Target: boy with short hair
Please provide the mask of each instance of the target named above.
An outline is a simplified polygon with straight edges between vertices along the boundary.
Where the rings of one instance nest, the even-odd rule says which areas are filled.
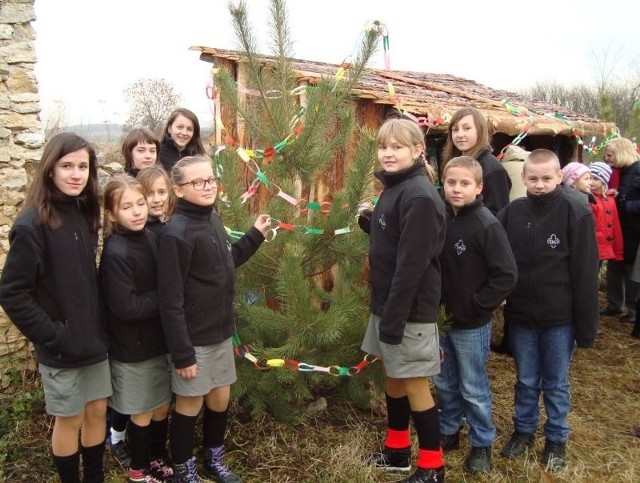
[[[442,177],[445,198],[447,202],[446,239],[440,258],[442,270],[442,299],[447,313],[452,316],[452,327],[439,342],[444,355],[440,374],[433,377],[442,411],[440,415],[441,445],[445,451],[459,448],[459,435],[465,416],[469,425],[469,438],[473,448],[465,462],[465,468],[473,473],[490,471],[492,464],[491,448],[497,432],[492,421],[492,395],[486,365],[490,347],[492,313],[512,290],[517,282],[517,268],[505,231],[497,219],[483,204],[480,194],[482,190],[482,168],[474,158],[466,156],[452,158],[445,166]]]
[[[516,458],[533,446],[539,418],[539,396],[542,391],[547,418],[544,428],[545,444],[542,462],[549,470],[562,469],[566,464],[565,452],[569,429],[567,418],[570,406],[569,383],[569,367],[574,344],[581,348],[591,348],[597,334],[598,312],[598,254],[593,215],[583,204],[558,186],[563,179],[558,157],[550,150],[538,149],[529,155],[523,167],[523,180],[527,189],[527,196],[514,201],[498,213],[498,218],[505,228],[518,266],[518,283],[507,299],[504,313],[510,327],[510,342],[516,364],[514,432],[500,453],[507,458]]]

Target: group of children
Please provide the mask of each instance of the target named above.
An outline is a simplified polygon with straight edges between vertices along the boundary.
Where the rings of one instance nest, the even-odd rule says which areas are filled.
[[[541,461],[548,470],[561,470],[566,464],[567,418],[569,410],[569,366],[574,346],[585,348],[593,346],[598,324],[598,247],[593,212],[578,192],[562,188],[563,173],[557,155],[543,148],[528,153],[519,176],[527,194],[509,202],[511,179],[490,152],[486,122],[479,111],[467,107],[455,113],[450,122],[441,178],[443,201],[429,183],[424,168],[424,136],[414,122],[402,119],[387,120],[377,133],[378,158],[383,170],[375,174],[385,186],[376,206],[360,206],[360,225],[370,236],[371,316],[362,349],[383,358],[388,421],[384,450],[367,456],[367,461],[384,469],[406,471],[411,469],[410,418],[414,422],[419,448],[416,472],[402,482],[419,483],[444,482],[443,452],[459,449],[462,426],[468,424],[471,450],[463,465],[472,474],[491,470],[496,429],[492,421],[492,397],[486,365],[490,347],[492,315],[504,300],[505,325],[509,327],[508,344],[516,363],[514,430],[499,454],[507,458],[518,458],[534,445],[540,414],[539,400],[542,393],[547,417],[544,427],[545,443]],[[441,303],[452,325],[444,337],[438,337],[438,309]],[[601,186],[594,184],[599,209],[609,216],[612,208]],[[606,186],[608,165],[594,162],[593,172]],[[435,411],[434,402],[427,388],[429,376],[433,379],[440,412]],[[606,232],[597,236],[610,242],[610,227],[605,221]],[[614,248],[600,255],[605,259],[617,255]],[[443,360],[434,362],[440,348]]]
[[[10,232],[10,248],[0,280],[0,303],[13,322],[34,345],[42,378],[47,412],[55,417],[52,440],[53,459],[62,483],[93,482],[104,482],[103,460],[107,405],[112,409],[111,447],[124,448],[125,426],[130,454],[128,482],[158,482],[170,478],[175,483],[199,481],[192,449],[196,418],[204,402],[203,435],[203,473],[217,482],[232,483],[242,481],[225,466],[223,440],[227,422],[230,387],[236,378],[231,339],[233,326],[234,269],[256,252],[271,224],[268,215],[260,215],[245,236],[231,245],[214,207],[219,183],[201,143],[197,118],[187,109],[178,109],[170,116],[161,141],[149,130],[133,129],[122,144],[127,174],[112,177],[99,196],[96,153],[89,143],[73,133],[61,133],[48,141],[25,203]],[[98,270],[96,259],[103,198],[104,242]],[[175,407],[168,423],[172,392],[175,396]],[[171,464],[166,452],[169,441]],[[163,159],[163,149],[171,154]]]
[[[224,442],[231,385],[236,379],[232,347],[235,268],[250,258],[261,245],[272,221],[262,213],[244,236],[232,244],[214,207],[219,182],[201,144],[197,118],[187,109],[172,112],[161,140],[146,130],[134,129],[122,145],[128,175],[116,176],[103,189],[105,239],[98,272],[96,261],[101,214],[95,150],[74,133],[62,133],[48,141],[22,210],[10,233],[10,248],[0,282],[0,301],[8,316],[35,346],[48,413],[56,417],[51,441],[54,461],[62,482],[80,482],[80,454],[85,482],[101,482],[107,402],[114,412],[110,442],[116,447],[127,436],[130,450],[129,481],[200,482],[192,450],[196,420],[203,406],[203,472],[208,478],[225,483],[242,481],[224,464]],[[408,119],[388,119],[377,132],[378,157],[382,170],[375,174],[385,187],[375,206],[361,205],[359,224],[370,237],[371,314],[361,350],[383,357],[388,425],[383,451],[366,455],[366,462],[377,467],[408,472],[411,468],[410,420],[418,435],[417,469],[403,483],[442,483],[445,477],[443,452],[459,448],[461,427],[467,422],[472,449],[464,465],[470,473],[490,470],[496,429],[492,421],[492,398],[487,369],[493,311],[506,299],[504,314],[510,328],[509,340],[516,364],[514,432],[500,454],[517,458],[533,445],[539,417],[539,396],[542,391],[547,415],[543,464],[553,469],[564,467],[569,405],[568,372],[573,347],[591,347],[597,330],[598,248],[594,218],[584,201],[559,186],[564,178],[557,156],[546,150],[532,151],[523,164],[522,179],[527,195],[509,203],[510,178],[491,152],[486,121],[476,109],[464,108],[451,118],[440,194],[426,172],[424,132]],[[605,190],[592,182],[597,208],[610,216]],[[442,339],[438,331],[441,303],[453,324]],[[589,171],[606,186],[609,166],[595,162]],[[564,173],[572,186],[582,187],[579,168]],[[440,413],[431,394],[428,378],[434,378]],[[169,419],[172,392],[176,403]]]

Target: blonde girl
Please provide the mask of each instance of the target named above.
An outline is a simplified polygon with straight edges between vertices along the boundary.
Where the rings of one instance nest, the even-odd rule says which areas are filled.
[[[203,430],[203,472],[208,478],[229,483],[241,481],[224,463],[224,436],[227,424],[230,388],[236,377],[231,337],[234,331],[233,312],[235,269],[253,255],[262,243],[271,223],[268,215],[259,215],[253,227],[240,239],[232,244],[214,207],[218,185],[210,160],[202,156],[189,156],[178,161],[172,171],[172,184],[177,200],[176,210],[160,235],[158,280],[161,318],[172,358],[172,388],[176,396],[175,410],[171,416],[170,443],[175,483],[188,483],[199,481],[192,450],[196,420],[204,401]]]
[[[166,171],[161,166],[157,165],[141,171],[137,178],[145,191],[149,214],[146,227],[158,237],[164,226],[170,217],[175,205],[175,196],[170,187],[171,183],[170,179]]]
[[[445,470],[440,442],[439,416],[429,389],[429,377],[440,372],[440,352],[437,326],[441,284],[438,257],[443,247],[445,232],[445,206],[425,171],[422,159],[425,147],[424,134],[417,124],[405,119],[389,119],[381,126],[377,134],[378,160],[383,170],[374,173],[383,184],[384,189],[372,213],[364,212],[359,219],[360,225],[370,236],[370,281],[373,286],[369,322],[361,347],[362,351],[383,357],[388,423],[383,451],[366,456],[371,465],[387,470],[411,471],[411,442],[409,424],[412,419],[418,438],[417,470],[405,482],[443,482]]]
[[[145,189],[138,181],[127,175],[111,178],[104,190],[104,210],[107,218],[106,237],[100,265],[100,279],[103,296],[107,306],[107,327],[110,341],[109,352],[113,390],[109,405],[120,414],[131,415],[127,430],[131,459],[128,477],[130,483],[163,480],[171,474],[166,455],[169,404],[171,400],[168,353],[159,315],[157,284],[157,243],[154,235],[145,228],[148,212]]]

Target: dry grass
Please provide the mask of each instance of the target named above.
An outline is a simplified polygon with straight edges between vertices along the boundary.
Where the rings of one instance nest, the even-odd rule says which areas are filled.
[[[594,349],[575,351],[571,374],[572,392],[572,410],[569,419],[572,430],[568,447],[568,468],[556,474],[547,473],[538,463],[544,439],[540,431],[535,449],[524,458],[512,461],[500,457],[498,453],[512,431],[513,385],[515,381],[513,361],[509,357],[492,354],[488,362],[494,394],[494,420],[498,430],[498,438],[494,447],[494,469],[486,475],[476,476],[465,474],[461,468],[469,447],[466,439],[461,449],[446,455],[447,482],[640,482],[640,438],[630,436],[626,431],[631,425],[640,424],[640,340],[629,337],[631,326],[611,317],[602,317],[603,335],[599,336]],[[255,421],[245,420],[244,415],[237,412],[227,438],[229,465],[240,474],[246,483],[267,482],[290,483],[307,482],[356,483],[397,481],[403,475],[382,473],[366,467],[359,461],[361,455],[378,447],[383,443],[385,420],[383,412],[373,410],[366,412],[335,402],[329,396],[328,409],[303,423],[293,426],[279,423],[268,417]],[[51,418],[45,416],[41,402],[34,408],[31,421],[20,422],[10,436],[16,438],[22,446],[22,455],[18,461],[7,461],[2,465],[5,481],[56,482],[54,469],[49,459],[49,445]],[[107,456],[107,482],[119,483],[125,481],[125,472]],[[379,407],[379,398],[372,407]]]

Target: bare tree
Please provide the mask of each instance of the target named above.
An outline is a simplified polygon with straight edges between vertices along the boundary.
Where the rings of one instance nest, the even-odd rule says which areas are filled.
[[[181,97],[176,92],[173,85],[165,79],[148,78],[138,80],[124,90],[125,98],[130,106],[129,116],[125,122],[125,129],[130,129],[134,127],[146,127],[159,134],[170,112],[179,104]]]
[[[47,114],[44,128],[45,134],[45,139],[48,140],[66,129],[69,125],[67,109],[65,102],[61,99],[57,99],[53,101],[53,107]]]
[[[535,99],[566,107],[574,112],[584,114],[593,117],[599,117],[600,113],[600,103],[597,91],[593,87],[583,84],[568,86],[560,82],[554,81],[548,81],[544,82],[539,82],[525,91],[526,95]]]
[[[616,83],[619,77],[616,73],[624,57],[624,46],[619,45],[615,46],[612,42],[603,47],[598,51],[592,51],[592,66],[594,79],[597,91],[601,95],[605,94],[611,84]]]
[[[634,136],[640,134],[640,56],[636,53],[634,57],[628,54],[628,46],[617,46],[612,44],[601,47],[599,51],[592,51],[592,59],[593,85],[581,84],[567,86],[559,82],[540,82],[522,92],[530,97],[566,107],[577,113],[614,122],[623,135]]]

